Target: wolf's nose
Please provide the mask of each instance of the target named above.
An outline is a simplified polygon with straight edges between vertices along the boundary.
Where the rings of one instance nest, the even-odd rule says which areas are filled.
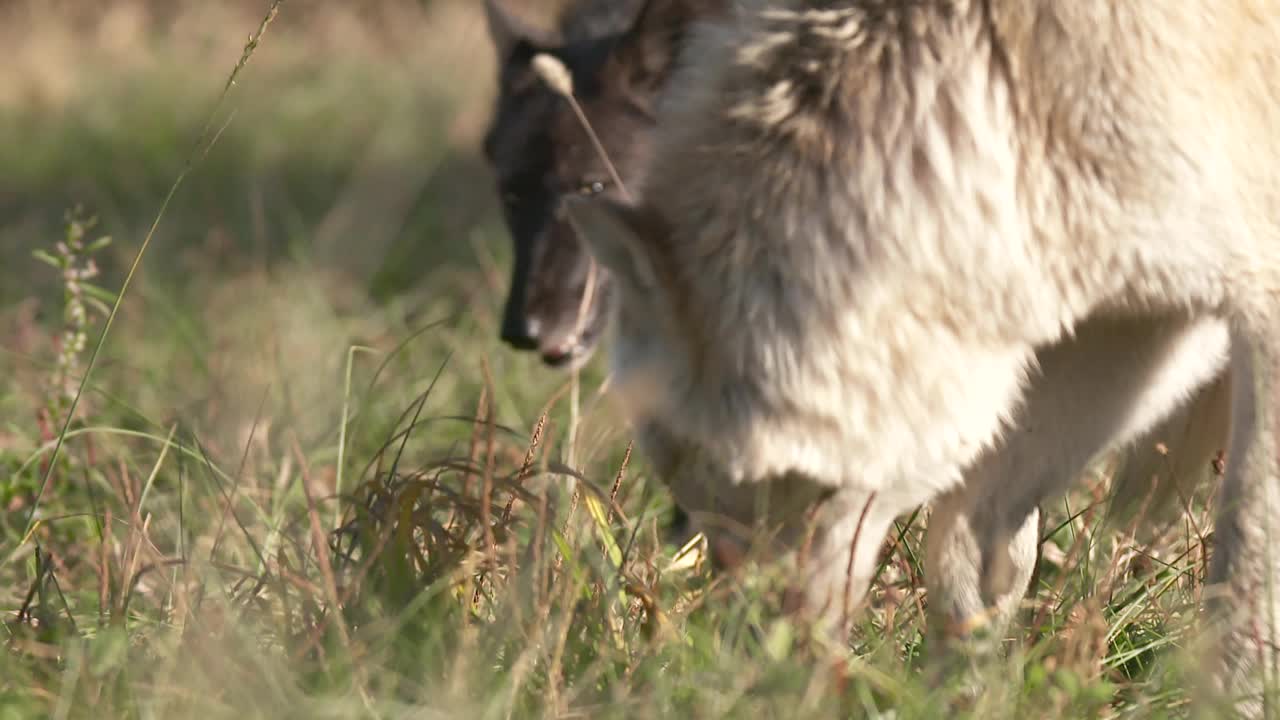
[[[566,364],[572,360],[576,349],[576,343],[572,341],[565,341],[551,346],[542,348],[541,353],[542,360],[548,365],[555,367],[561,366]]]

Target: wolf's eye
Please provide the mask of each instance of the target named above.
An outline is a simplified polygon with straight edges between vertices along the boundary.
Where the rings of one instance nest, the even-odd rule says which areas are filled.
[[[585,196],[592,196],[602,193],[606,188],[606,184],[601,181],[588,181],[579,185],[578,190],[578,194]]]

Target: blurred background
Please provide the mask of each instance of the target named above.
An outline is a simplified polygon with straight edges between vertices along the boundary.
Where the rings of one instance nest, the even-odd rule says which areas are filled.
[[[335,427],[348,351],[353,343],[385,350],[423,323],[448,318],[425,342],[438,355],[463,350],[457,364],[478,370],[482,360],[513,394],[533,396],[558,379],[496,343],[496,322],[506,288],[511,248],[479,149],[495,87],[494,60],[481,5],[475,0],[371,0],[363,2],[287,1],[218,112],[214,103],[268,3],[245,0],[212,3],[117,0],[90,3],[11,0],[0,5],[0,169],[0,367],[12,381],[0,399],[0,452],[32,447],[39,440],[35,420],[63,324],[65,287],[60,272],[33,257],[33,250],[53,251],[66,234],[66,214],[76,208],[98,222],[88,234],[114,238],[92,258],[102,273],[90,283],[115,291],[178,175],[194,153],[198,159],[164,213],[99,364],[101,387],[158,427],[178,420],[199,427],[213,451],[232,452],[255,414],[314,434]],[[521,425],[523,407],[504,392],[500,405],[507,421]],[[205,154],[195,147],[208,121],[217,140]],[[90,347],[102,317],[89,306]],[[439,394],[448,398],[453,372]],[[102,402],[89,396],[85,412]]]

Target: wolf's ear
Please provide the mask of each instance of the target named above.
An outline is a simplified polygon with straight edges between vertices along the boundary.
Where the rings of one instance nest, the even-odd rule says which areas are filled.
[[[654,90],[664,86],[693,23],[719,15],[728,13],[728,0],[644,0],[643,6],[625,35],[606,72],[612,73],[611,82],[623,83],[628,87]]]
[[[563,209],[575,232],[595,259],[617,280],[628,285],[635,291],[649,293],[660,289],[661,264],[656,262],[653,253],[655,235],[667,233],[666,225],[657,213],[647,208],[624,205],[605,198],[590,198],[570,196],[563,200]]]
[[[527,0],[483,0],[489,32],[500,61],[509,58],[516,45],[523,41],[537,48],[543,49],[555,47],[561,44],[562,40],[558,31],[544,26],[554,24],[550,21],[541,22],[533,17]]]

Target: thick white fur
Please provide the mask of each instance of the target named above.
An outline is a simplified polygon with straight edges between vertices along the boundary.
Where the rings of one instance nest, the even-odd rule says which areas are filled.
[[[826,611],[847,605],[838,588],[861,597],[891,518],[922,502],[936,501],[930,544],[931,621],[965,628],[978,611],[1006,619],[1029,576],[1036,503],[1063,490],[1098,453],[1134,440],[1222,371],[1228,348],[1231,356],[1231,442],[1212,578],[1226,590],[1213,605],[1226,627],[1217,677],[1223,690],[1257,690],[1261,671],[1275,672],[1278,561],[1271,556],[1271,526],[1280,516],[1276,438],[1280,397],[1273,388],[1280,357],[1280,1],[1004,0],[741,0],[736,13],[692,42],[661,110],[654,162],[638,210],[574,201],[568,209],[595,254],[622,280],[613,347],[615,382],[647,452],[694,518],[719,515],[742,527],[762,518],[784,526],[783,550],[802,544],[801,525],[816,522],[816,540],[803,567],[804,607]]]

